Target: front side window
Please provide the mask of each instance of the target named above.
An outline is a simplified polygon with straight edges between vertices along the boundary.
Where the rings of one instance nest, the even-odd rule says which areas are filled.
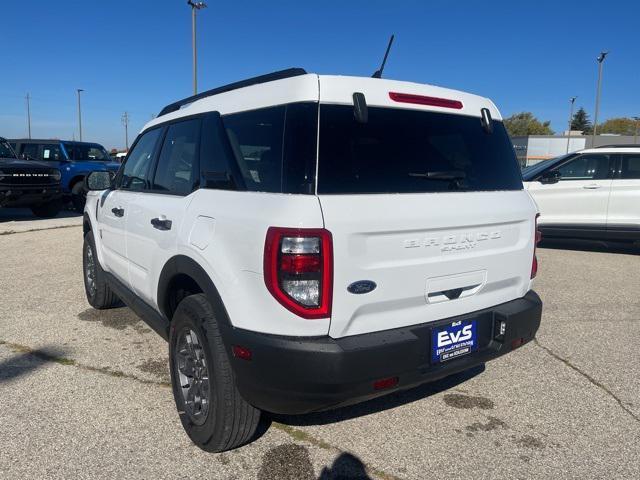
[[[16,157],[14,153],[13,149],[10,145],[10,144],[3,140],[0,140],[0,158],[14,158]]]
[[[22,147],[21,154],[22,158],[29,160],[38,160],[38,151],[39,145],[30,143],[28,144],[23,144]]]
[[[97,144],[74,142],[63,142],[63,145],[67,153],[69,160],[76,161],[107,161],[112,160],[105,148],[101,145]]]
[[[126,162],[117,181],[118,188],[127,190],[140,191],[146,189],[148,184],[149,169],[151,165],[156,144],[160,136],[162,128],[155,128],[144,133],[139,139],[129,154]]]
[[[188,195],[196,187],[197,177],[195,170],[197,166],[199,136],[201,119],[194,119],[173,124],[168,127],[158,161],[152,187],[153,190],[181,195]]]
[[[626,154],[622,156],[622,160],[620,176],[623,179],[640,179],[640,154]]]
[[[601,154],[586,154],[580,156],[573,160],[568,162],[556,169],[561,174],[560,181],[590,180],[605,179],[609,176],[610,160],[609,155]]]
[[[332,105],[320,105],[318,194],[402,193],[469,191],[519,190],[523,188],[520,169],[508,136],[502,122],[493,121],[493,133],[487,133],[482,127],[480,118],[460,115],[394,108],[368,107],[368,122],[362,124],[355,119],[352,106]]]
[[[46,144],[42,146],[42,151],[41,156],[42,160],[49,161],[59,161],[63,160],[63,158],[59,144]]]

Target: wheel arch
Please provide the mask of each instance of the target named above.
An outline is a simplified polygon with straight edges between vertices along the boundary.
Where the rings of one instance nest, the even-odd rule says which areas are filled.
[[[178,302],[180,289],[185,290],[191,294],[198,293],[204,293],[211,303],[217,320],[226,326],[230,325],[229,317],[219,293],[207,272],[193,259],[184,255],[176,255],[166,262],[160,274],[157,289],[157,305],[161,312],[170,322]]]
[[[68,186],[69,190],[72,190],[75,185],[81,181],[85,181],[86,176],[85,172],[80,174],[75,174],[71,179],[69,182]]]

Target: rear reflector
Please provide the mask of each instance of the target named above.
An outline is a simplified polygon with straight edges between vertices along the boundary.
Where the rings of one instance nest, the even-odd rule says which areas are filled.
[[[394,92],[389,92],[389,96],[392,100],[397,102],[433,106],[455,109],[462,109],[463,105],[461,101],[442,98]]]
[[[251,360],[252,356],[252,352],[248,349],[244,347],[236,345],[234,345],[232,349],[235,357],[240,359],[247,360]]]
[[[538,218],[541,214],[536,214],[534,226],[534,252],[532,264],[531,274],[530,278],[532,279],[536,277],[538,269],[538,263],[537,256],[536,252],[538,243],[542,240],[542,233],[538,229]]]
[[[374,382],[373,385],[374,390],[382,390],[392,388],[397,385],[399,381],[398,377],[388,377],[390,378],[381,379]]]

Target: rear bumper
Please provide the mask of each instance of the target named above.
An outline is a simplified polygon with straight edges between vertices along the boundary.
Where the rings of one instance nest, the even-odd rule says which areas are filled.
[[[487,309],[440,321],[391,330],[336,339],[328,337],[312,338],[274,336],[222,326],[223,334],[236,376],[237,386],[245,399],[258,408],[279,414],[299,414],[328,409],[360,402],[394,391],[409,388],[469,369],[505,354],[534,338],[540,324],[543,303],[536,293],[531,291],[524,297]],[[468,355],[440,364],[432,364],[430,357],[431,328],[454,321],[476,319],[478,323],[479,350]],[[386,390],[374,390],[373,381],[398,376],[397,386]],[[251,360],[236,359],[230,350],[235,344],[252,350]],[[501,337],[496,337],[499,321],[507,322],[506,333]]]
[[[44,185],[40,186],[0,186],[0,206],[9,207],[23,207],[43,204],[62,198],[62,191],[60,185],[56,185],[48,186]]]

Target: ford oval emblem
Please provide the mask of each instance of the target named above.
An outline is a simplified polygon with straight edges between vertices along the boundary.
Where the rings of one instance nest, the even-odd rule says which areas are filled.
[[[353,294],[365,294],[370,292],[374,290],[377,286],[375,282],[367,280],[360,280],[362,281],[357,281],[350,284],[347,288],[348,291]]]

